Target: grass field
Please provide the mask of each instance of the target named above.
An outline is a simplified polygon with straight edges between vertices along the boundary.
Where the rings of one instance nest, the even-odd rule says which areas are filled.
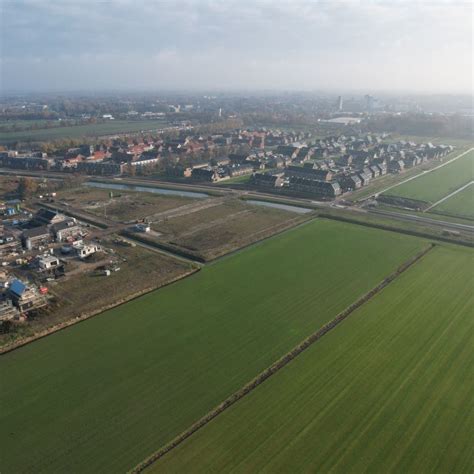
[[[333,331],[317,342],[290,364],[159,461],[146,471],[173,473],[243,472],[422,473],[472,473],[474,466],[472,447],[474,436],[474,413],[471,408],[474,389],[474,322],[472,309],[474,304],[473,251],[438,247]]]
[[[443,202],[431,209],[430,212],[445,215],[464,218],[465,219],[474,220],[474,182],[472,184]]]
[[[395,196],[427,202],[433,203],[464,185],[473,179],[474,167],[474,150],[459,159],[439,169],[391,189],[385,193],[388,195]]]
[[[144,130],[151,130],[165,127],[168,123],[163,120],[131,121],[124,121],[118,120],[106,123],[59,127],[49,129],[45,129],[11,132],[0,132],[0,143],[10,143],[18,141],[44,141],[69,138],[94,137],[117,133],[138,132]]]
[[[423,240],[325,220],[317,220],[207,266],[193,276],[8,354],[1,359],[0,423],[1,473],[42,472],[124,472],[182,431],[308,335],[378,283],[399,265],[426,245]]]

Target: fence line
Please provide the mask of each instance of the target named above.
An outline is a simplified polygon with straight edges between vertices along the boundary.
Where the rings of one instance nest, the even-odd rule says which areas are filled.
[[[262,372],[256,377],[239,390],[233,394],[166,445],[161,448],[131,470],[131,474],[136,474],[140,473],[159,459],[172,450],[231,406],[251,392],[267,379],[276,373],[288,364],[306,349],[334,328],[361,306],[372,298],[434,248],[436,244],[432,243],[430,245],[398,267],[399,268],[387,277],[380,283],[336,316],[336,317],[316,331]]]

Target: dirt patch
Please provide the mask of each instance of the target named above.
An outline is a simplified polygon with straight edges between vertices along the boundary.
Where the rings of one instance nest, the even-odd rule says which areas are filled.
[[[200,257],[205,260],[211,260],[303,222],[309,216],[296,215],[295,213],[274,209],[260,208],[246,203],[237,199],[226,199],[221,201],[219,205],[204,208],[188,214],[168,218],[152,224],[153,229],[161,233],[160,242],[175,246]]]
[[[62,191],[58,194],[56,200],[74,209],[117,222],[128,222],[143,219],[149,216],[196,202],[196,200],[184,197],[153,194],[154,193],[121,191],[99,189],[95,188],[84,187],[78,189]]]

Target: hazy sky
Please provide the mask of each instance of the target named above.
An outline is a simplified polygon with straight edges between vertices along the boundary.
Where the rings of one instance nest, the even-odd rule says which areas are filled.
[[[117,0],[104,2],[93,0],[0,0],[1,86],[2,90],[169,89],[267,89],[394,90],[436,92],[472,92],[472,1],[358,1],[344,0],[328,1],[234,0],[216,1],[201,0],[191,1]]]

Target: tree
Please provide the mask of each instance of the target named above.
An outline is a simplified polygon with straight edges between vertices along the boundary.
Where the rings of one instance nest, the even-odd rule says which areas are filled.
[[[23,177],[21,178],[20,178],[18,186],[17,191],[20,197],[23,199],[30,197],[36,192],[38,188],[38,184],[37,183],[33,178],[27,177]]]
[[[126,173],[130,176],[132,177],[136,175],[136,167],[129,163],[127,166],[127,168]]]

